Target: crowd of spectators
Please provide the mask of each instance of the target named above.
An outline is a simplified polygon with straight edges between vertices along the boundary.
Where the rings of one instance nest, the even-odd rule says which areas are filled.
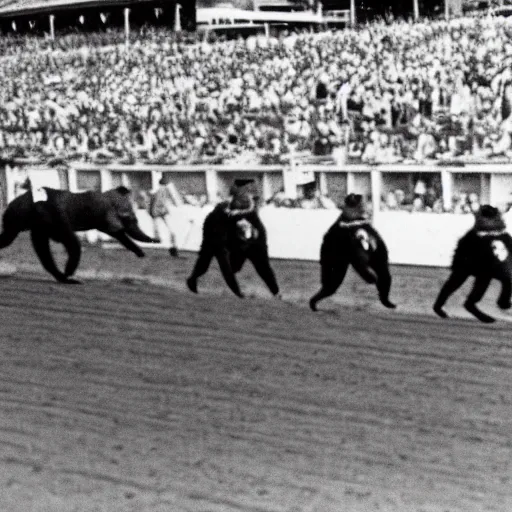
[[[110,44],[122,41],[121,33],[68,35],[53,43],[41,38],[25,38],[22,46],[17,39],[3,38],[0,47],[0,71],[5,79],[0,82],[0,152],[7,155],[75,159],[160,162],[164,163],[245,161],[276,162],[293,154],[339,155],[352,161],[388,163],[448,158],[486,158],[512,156],[512,74],[510,70],[512,23],[509,19],[488,17],[437,21],[376,23],[352,30],[291,33],[283,32],[278,37],[252,36],[246,39],[214,41],[175,39],[168,30],[152,28],[133,34],[130,45]]]
[[[411,192],[407,192],[402,189],[396,189],[388,192],[382,199],[382,209],[386,211],[393,211],[400,210],[414,212],[430,212],[435,213],[452,212],[458,214],[476,213],[480,206],[480,201],[479,194],[475,192],[468,193],[464,192],[455,194],[451,199],[450,205],[445,205],[440,191],[432,187],[424,188],[424,193],[419,194],[415,191]]]
[[[80,32],[75,30],[71,30],[67,33],[60,33],[53,41],[48,34],[42,36],[30,35],[23,35],[19,33],[11,33],[0,38],[0,56],[14,58],[28,53],[39,54],[43,52],[67,52],[79,49],[85,46],[99,48],[103,48],[109,46],[122,44],[125,40],[124,33],[118,29],[114,28],[109,28],[103,31],[93,32]],[[144,35],[144,30],[142,30],[138,36]]]

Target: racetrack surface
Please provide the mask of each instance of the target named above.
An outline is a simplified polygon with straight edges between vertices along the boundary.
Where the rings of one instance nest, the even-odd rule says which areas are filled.
[[[273,262],[286,300],[272,300],[248,267],[241,274],[242,287],[252,296],[240,301],[224,288],[216,264],[200,282],[200,296],[186,291],[183,282],[195,259],[172,260],[163,252],[150,251],[142,261],[125,251],[85,248],[81,270],[84,277],[95,275],[111,279],[86,279],[84,286],[61,286],[44,273],[27,273],[35,262],[22,240],[0,254],[1,259],[17,263],[21,271],[0,281],[0,510],[8,512],[135,511],[250,512],[333,512],[402,511],[407,512],[512,511],[512,340],[510,324],[502,321],[490,326],[465,318],[442,321],[428,312],[435,289],[446,276],[446,270],[397,268],[392,296],[401,308],[395,312],[381,308],[373,291],[352,274],[334,299],[320,303],[320,313],[310,312],[305,301],[318,287],[318,264],[303,262]],[[464,293],[455,295],[446,309],[457,312]],[[496,314],[494,288],[483,308]]]

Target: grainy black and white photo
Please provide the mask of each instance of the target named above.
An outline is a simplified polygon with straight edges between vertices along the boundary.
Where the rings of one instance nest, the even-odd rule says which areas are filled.
[[[512,0],[0,0],[0,512],[512,512]]]

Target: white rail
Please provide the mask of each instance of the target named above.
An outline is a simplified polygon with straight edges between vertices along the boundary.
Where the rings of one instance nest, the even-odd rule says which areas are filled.
[[[458,167],[437,165],[325,166],[319,164],[297,165],[251,165],[237,166],[187,165],[177,166],[155,165],[120,165],[74,164],[68,168],[56,169],[24,164],[5,166],[6,199],[12,201],[29,171],[41,173],[41,178],[49,184],[76,191],[92,188],[106,190],[120,184],[148,190],[155,189],[162,174],[168,175],[180,192],[206,196],[209,205],[202,207],[187,205],[177,208],[174,219],[178,227],[178,241],[184,249],[197,250],[200,244],[202,222],[214,203],[227,196],[229,188],[235,178],[244,177],[254,178],[262,199],[266,201],[282,188],[286,196],[293,197],[299,184],[314,179],[322,194],[330,195],[339,204],[346,193],[361,193],[370,199],[376,227],[380,230],[388,245],[392,262],[402,264],[448,266],[457,238],[472,225],[473,215],[396,211],[384,211],[382,199],[389,192],[403,187],[404,182],[414,183],[420,176],[424,179],[435,173],[440,183],[445,204],[449,204],[455,193],[477,192],[481,203],[491,203],[504,209],[512,200],[512,173],[509,165],[488,163],[467,165]],[[338,210],[311,210],[265,207],[260,211],[269,233],[269,249],[272,257],[317,260],[323,234],[338,215]],[[141,212],[141,220],[148,229],[152,229],[151,220]]]

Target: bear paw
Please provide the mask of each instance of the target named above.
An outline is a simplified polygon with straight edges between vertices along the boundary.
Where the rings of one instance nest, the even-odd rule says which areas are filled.
[[[465,309],[478,319],[480,322],[487,323],[491,323],[495,322],[495,318],[492,317],[481,311],[476,305],[477,304],[471,303],[466,301],[464,304]]]
[[[191,292],[196,293],[198,293],[197,287],[197,283],[196,279],[192,278],[188,278],[186,282],[187,286]]]
[[[388,300],[381,300],[382,304],[387,308],[392,309],[396,309],[397,305]]]
[[[60,282],[63,284],[83,284],[82,282],[76,279],[72,278],[67,278],[64,280]]]
[[[444,319],[448,318],[448,314],[440,307],[439,306],[435,306],[434,305],[433,310],[439,317]]]

